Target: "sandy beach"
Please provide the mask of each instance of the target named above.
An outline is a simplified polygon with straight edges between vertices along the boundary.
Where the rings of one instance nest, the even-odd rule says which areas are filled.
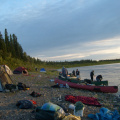
[[[37,106],[42,106],[44,103],[51,102],[55,104],[61,105],[65,107],[68,113],[74,114],[73,113],[73,111],[69,109],[68,110],[68,106],[73,103],[68,102],[70,101],[65,101],[65,97],[66,95],[81,96],[94,97],[98,99],[98,101],[103,105],[100,107],[85,105],[85,107],[83,117],[81,117],[81,120],[89,120],[89,118],[87,117],[89,113],[95,114],[99,112],[100,108],[104,107],[110,109],[111,111],[118,110],[119,108],[119,98],[113,94],[105,93],[101,93],[93,92],[85,90],[81,90],[70,88],[71,89],[65,88],[52,88],[51,86],[55,85],[54,81],[50,81],[53,80],[54,80],[55,77],[58,77],[56,73],[55,75],[54,72],[51,74],[33,72],[34,73],[30,72],[28,77],[21,74],[19,75],[13,74],[11,77],[13,83],[17,85],[19,81],[25,84],[31,88],[28,90],[20,90],[13,92],[1,92],[0,99],[1,97],[0,106],[0,120],[35,120],[35,113],[31,112],[35,109],[19,109],[16,105],[17,101],[22,100],[33,100],[37,102]],[[34,91],[43,95],[39,96],[41,97],[32,97],[30,94]],[[62,101],[58,101],[58,99],[61,95]]]

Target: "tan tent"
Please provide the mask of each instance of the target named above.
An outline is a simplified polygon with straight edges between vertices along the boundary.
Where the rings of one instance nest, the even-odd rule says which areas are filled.
[[[4,66],[2,65],[0,65],[0,91],[4,91],[2,90],[4,89],[6,84],[13,84],[12,80],[9,75],[6,71]]]
[[[13,73],[11,69],[6,65],[2,65],[5,69],[6,72],[10,75],[14,74]]]

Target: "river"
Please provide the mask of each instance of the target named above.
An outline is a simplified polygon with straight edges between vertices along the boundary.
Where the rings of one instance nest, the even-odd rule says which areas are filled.
[[[108,80],[108,85],[111,86],[115,86],[113,85],[118,86],[119,86],[119,90],[118,91],[116,94],[116,95],[120,95],[120,88],[119,84],[120,86],[120,63],[115,63],[117,64],[111,64],[99,65],[89,66],[81,67],[67,68],[68,72],[69,73],[70,73],[74,70],[76,71],[77,68],[80,72],[80,76],[82,80],[88,78],[86,79],[90,79],[90,73],[93,69],[94,71],[95,77],[96,76],[101,74],[103,76],[103,80]],[[58,69],[58,71],[61,71],[61,69]],[[94,81],[95,79],[95,78],[94,76]]]

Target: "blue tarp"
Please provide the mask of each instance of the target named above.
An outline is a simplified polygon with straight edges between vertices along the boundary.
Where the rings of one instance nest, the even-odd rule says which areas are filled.
[[[99,113],[93,114],[89,114],[88,117],[94,120],[120,120],[120,116],[118,111],[117,110],[111,111],[109,109],[102,107],[104,108],[101,108]]]
[[[41,67],[40,72],[46,72],[46,71],[43,67],[42,69]]]

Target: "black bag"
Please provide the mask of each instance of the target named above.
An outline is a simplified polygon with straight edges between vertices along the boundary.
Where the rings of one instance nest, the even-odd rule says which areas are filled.
[[[16,89],[17,86],[13,84],[7,84],[6,83],[5,88],[11,91],[12,89]]]
[[[33,108],[33,103],[31,101],[27,100],[21,100],[17,102],[16,105],[18,107],[21,109],[28,109]]]

